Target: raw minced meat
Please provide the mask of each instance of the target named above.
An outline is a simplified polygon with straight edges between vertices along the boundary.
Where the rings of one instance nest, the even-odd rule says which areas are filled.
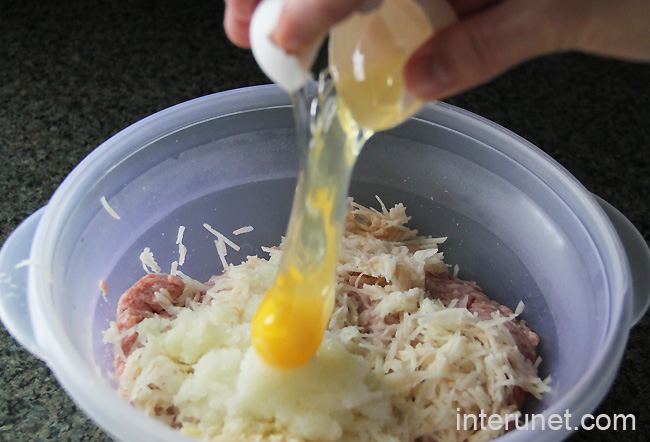
[[[106,340],[115,344],[115,367],[119,393],[141,410],[196,438],[213,441],[360,441],[471,442],[491,439],[506,430],[457,429],[457,415],[487,413],[505,416],[517,413],[527,392],[538,398],[549,389],[547,380],[542,382],[537,373],[537,335],[516,318],[524,306],[518,306],[515,312],[489,299],[475,283],[460,280],[450,272],[437,246],[445,239],[424,237],[406,226],[408,219],[403,205],[377,211],[350,202],[337,273],[336,304],[320,350],[308,364],[294,369],[273,369],[262,362],[250,345],[250,322],[263,296],[274,281],[282,246],[269,249],[270,259],[253,257],[202,284],[182,275],[149,274],[127,291],[119,302],[117,320],[106,334]]]

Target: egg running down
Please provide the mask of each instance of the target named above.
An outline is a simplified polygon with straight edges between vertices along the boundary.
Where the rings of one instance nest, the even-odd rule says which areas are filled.
[[[299,367],[309,361],[319,348],[334,305],[335,273],[345,214],[345,205],[352,172],[357,157],[365,143],[375,132],[396,126],[415,113],[422,104],[407,93],[404,87],[403,70],[408,57],[438,29],[455,20],[454,12],[444,1],[427,3],[427,9],[414,0],[385,0],[372,9],[354,14],[332,30],[329,43],[329,69],[334,85],[321,85],[313,106],[299,100],[312,100],[303,91],[311,78],[308,69],[313,61],[315,50],[300,58],[285,53],[272,42],[269,36],[277,21],[283,4],[282,0],[264,0],[256,10],[251,23],[251,44],[257,61],[270,78],[291,93],[294,104],[297,127],[308,126],[312,128],[306,154],[299,175],[298,184],[283,250],[283,258],[274,284],[267,292],[253,320],[251,332],[251,343],[264,361],[273,366],[285,368]]]

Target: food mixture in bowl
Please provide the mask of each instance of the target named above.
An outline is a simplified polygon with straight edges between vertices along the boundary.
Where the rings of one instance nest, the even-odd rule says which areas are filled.
[[[464,415],[497,414],[511,420],[519,411],[528,392],[537,398],[549,390],[548,381],[538,377],[537,335],[517,318],[524,306],[520,304],[514,311],[489,299],[476,284],[458,279],[437,248],[445,239],[422,236],[406,226],[409,219],[402,204],[376,211],[349,201],[337,273],[336,302],[325,337],[315,357],[300,367],[288,369],[270,367],[257,355],[250,342],[251,321],[257,308],[276,275],[283,246],[264,249],[271,256],[268,260],[253,255],[240,265],[228,265],[223,273],[202,284],[183,274],[175,264],[169,274],[163,274],[147,252],[142,259],[149,273],[123,294],[119,302],[116,320],[105,334],[106,341],[115,345],[115,374],[119,392],[138,409],[198,439],[214,441],[407,441],[432,442],[489,440],[507,429],[457,428]],[[226,238],[217,233],[217,251],[223,259]],[[184,259],[180,234],[179,251]]]

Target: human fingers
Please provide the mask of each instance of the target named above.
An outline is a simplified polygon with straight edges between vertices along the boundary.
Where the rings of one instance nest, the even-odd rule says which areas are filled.
[[[275,43],[290,53],[303,53],[314,45],[328,32],[331,27],[364,5],[365,0],[287,0],[277,25],[272,36]]]
[[[584,10],[584,19],[580,31],[576,35],[574,46],[575,49],[600,55],[644,62],[650,61],[650,3],[646,0],[627,0],[623,2],[613,2],[609,0],[591,0],[589,7]]]
[[[528,1],[524,0],[508,0],[493,5],[477,14],[471,15],[436,34],[413,54],[405,68],[406,87],[416,96],[425,100],[439,99],[484,83],[514,66],[530,58],[555,51],[569,49],[576,40],[575,29],[579,29],[579,23],[583,18],[582,7],[585,1],[549,0]]]
[[[491,6],[501,1],[502,0],[448,0],[449,3],[455,11],[459,18],[463,18],[469,15],[474,14]]]
[[[250,48],[249,33],[249,27],[252,14],[260,0],[225,0],[226,6],[224,16],[224,29],[229,39],[236,45],[245,48]]]

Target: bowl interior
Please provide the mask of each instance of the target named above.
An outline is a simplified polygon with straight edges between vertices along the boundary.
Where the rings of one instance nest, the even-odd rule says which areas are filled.
[[[358,202],[377,207],[376,194],[389,206],[401,202],[405,204],[413,226],[424,234],[449,237],[442,247],[447,263],[460,266],[460,277],[476,281],[490,297],[514,309],[521,300],[527,305],[522,317],[540,337],[541,376],[552,375],[553,392],[540,401],[529,401],[526,407],[529,412],[541,412],[578,382],[597,354],[607,330],[610,305],[605,266],[589,231],[564,198],[533,170],[513,159],[504,149],[526,151],[532,148],[507,135],[505,145],[495,145],[470,134],[476,121],[450,109],[433,106],[425,119],[412,119],[400,127],[373,137],[359,158],[350,193]],[[60,232],[55,256],[53,302],[71,340],[89,366],[99,366],[104,374],[112,370],[112,348],[102,343],[102,333],[114,318],[119,295],[144,274],[138,255],[148,246],[163,269],[169,271],[172,261],[178,260],[177,232],[180,224],[186,227],[183,243],[189,248],[182,271],[200,281],[222,271],[212,236],[202,225],[208,223],[241,246],[241,251],[228,250],[227,261],[237,264],[248,255],[264,255],[259,246],[276,245],[285,231],[297,173],[298,157],[290,107],[272,106],[209,118],[162,135],[145,144],[124,147],[130,153],[104,170],[82,193]],[[99,202],[103,195],[122,219],[113,219]],[[252,224],[253,232],[233,237],[231,231]],[[109,292],[104,298],[97,283],[105,279]],[[448,125],[449,118],[457,120],[454,128]]]

